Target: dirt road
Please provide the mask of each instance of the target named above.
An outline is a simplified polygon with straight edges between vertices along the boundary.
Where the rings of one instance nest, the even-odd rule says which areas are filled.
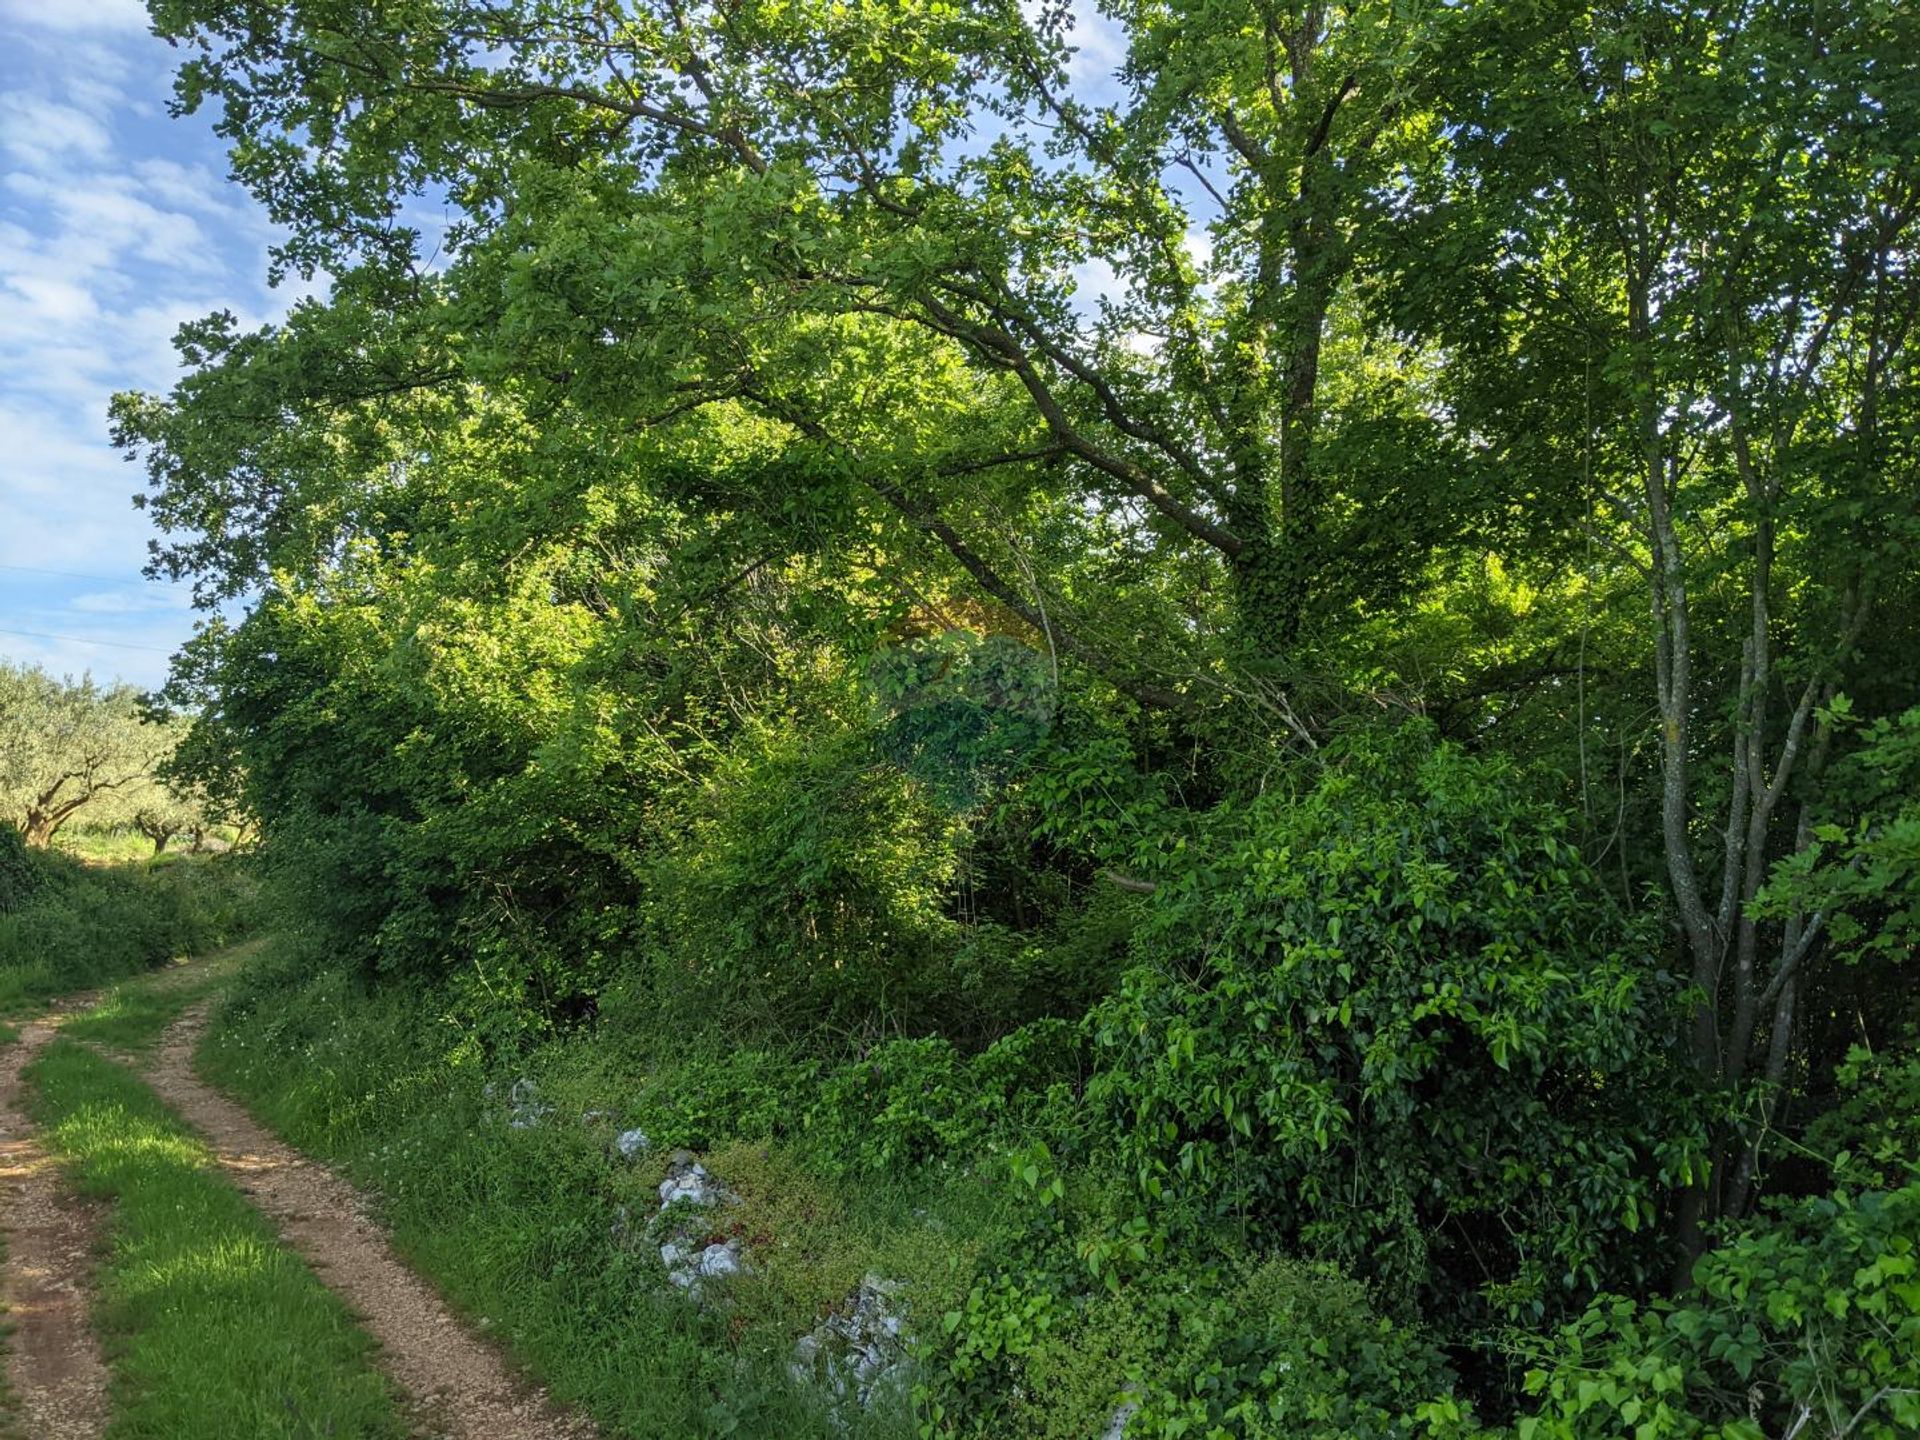
[[[0,1231],[5,1237],[5,1262],[0,1284],[10,1335],[7,1343],[6,1376],[18,1408],[21,1433],[35,1440],[87,1440],[102,1433],[107,1419],[107,1374],[89,1317],[91,1276],[100,1232],[100,1209],[70,1193],[24,1111],[21,1073],[55,1036],[61,1016],[91,1006],[93,996],[71,997],[55,1012],[18,1024],[19,1042],[0,1049]]]
[[[514,1375],[494,1347],[471,1332],[438,1294],[397,1257],[382,1231],[369,1219],[366,1198],[337,1175],[277,1140],[237,1105],[200,1080],[192,1069],[192,1054],[206,1022],[207,1005],[193,1007],[169,1030],[143,1075],[164,1100],[209,1142],[220,1164],[328,1286],[343,1298],[382,1347],[381,1367],[416,1403],[433,1431],[463,1440],[588,1440],[596,1431],[582,1419],[564,1413]]]

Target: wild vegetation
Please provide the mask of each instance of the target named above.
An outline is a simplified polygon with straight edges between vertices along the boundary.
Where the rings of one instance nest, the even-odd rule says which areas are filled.
[[[259,889],[249,871],[229,857],[173,857],[114,866],[90,866],[57,852],[29,849],[10,825],[0,824],[0,1014],[22,1004],[132,976],[167,961],[215,949],[248,935],[259,920]]]
[[[153,0],[156,29],[180,47],[179,108],[211,112],[243,182],[286,233],[273,265],[324,283],[276,326],[215,315],[182,330],[179,385],[115,401],[116,437],[146,468],[159,576],[193,583],[210,619],[178,659],[163,705],[191,716],[167,772],[205,803],[256,818],[279,939],[225,1009],[204,1061],[273,1123],[381,1193],[402,1244],[555,1387],[621,1433],[1128,1436],[1894,1437],[1920,1429],[1920,1058],[1913,960],[1920,933],[1920,15],[1883,3],[1405,5],[1111,0],[1098,23],[1068,4],[780,3]],[[622,1228],[683,1145],[736,1188],[751,1265],[725,1309],[690,1305]],[[915,1346],[910,1389],[850,1418],[788,1370],[792,1342],[872,1271],[901,1281]],[[516,1129],[499,1097],[524,1079],[550,1106]],[[621,1157],[607,1125],[643,1128],[653,1148]]]

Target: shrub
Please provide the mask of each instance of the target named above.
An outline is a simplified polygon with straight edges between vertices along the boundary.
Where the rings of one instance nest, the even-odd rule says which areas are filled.
[[[1363,736],[1328,754],[1312,781],[1215,814],[1206,863],[1186,863],[1162,879],[1140,958],[1120,992],[1094,1013],[1101,1056],[1090,1099],[1159,1226],[1224,1226],[1250,1241],[1334,1259],[1377,1282],[1397,1310],[1484,1321],[1489,1310],[1519,1318],[1572,1309],[1604,1284],[1635,1282],[1661,1268],[1656,1239],[1672,1189],[1689,1175],[1702,1138],[1666,1049],[1679,993],[1651,955],[1651,937],[1619,915],[1520,774],[1497,762],[1468,756],[1413,728],[1385,737]]]
[[[1757,1440],[1786,1434],[1806,1440],[1889,1440],[1920,1433],[1920,1182],[1891,1191],[1841,1192],[1788,1205],[1700,1260],[1693,1291],[1676,1301],[1604,1297],[1564,1330],[1526,1382],[1536,1408],[1517,1423],[1518,1440],[1694,1440]]]
[[[1448,1380],[1439,1352],[1418,1333],[1380,1317],[1361,1285],[1331,1266],[1272,1258],[1166,1272],[1103,1297],[1035,1345],[1026,1365],[1023,1431],[1052,1440],[1078,1440],[1105,1433],[1124,1403],[1133,1409],[1125,1431],[1130,1440],[1171,1440],[1175,1437],[1383,1437],[1421,1434],[1424,1427],[1407,1418]]]
[[[1900,1184],[1909,1177],[1920,1158],[1920,1043],[1910,1037],[1905,1044],[1877,1053],[1860,1046],[1852,1047],[1835,1075],[1842,1092],[1839,1103],[1808,1126],[1807,1145],[1830,1161],[1845,1180],[1884,1188]]]
[[[117,979],[174,958],[213,949],[244,937],[257,924],[256,888],[243,860],[233,857],[175,860],[129,866],[89,867],[50,852],[30,857],[37,879],[27,901],[0,915],[0,1005],[21,999],[40,998]]]
[[[1416,1433],[1406,1415],[1443,1383],[1444,1371],[1437,1352],[1415,1333],[1375,1314],[1361,1285],[1334,1269],[1281,1259],[1250,1268],[1223,1296],[1196,1304],[1178,1296],[1168,1307],[1178,1322],[1176,1339],[1158,1372],[1143,1381],[1140,1407],[1126,1433],[1158,1440],[1194,1435],[1270,1440],[1315,1434],[1366,1440]]]
[[[0,916],[13,913],[28,901],[41,883],[41,872],[19,833],[10,823],[0,822]]]
[[[664,997],[691,990],[702,1009],[788,1030],[829,1019],[858,1023],[911,1011],[928,999],[928,973],[949,934],[941,904],[954,868],[954,820],[873,750],[871,733],[816,716],[817,734],[796,725],[759,724],[719,765],[698,798],[688,833],[661,861],[654,883],[661,945],[671,967],[660,983]]]

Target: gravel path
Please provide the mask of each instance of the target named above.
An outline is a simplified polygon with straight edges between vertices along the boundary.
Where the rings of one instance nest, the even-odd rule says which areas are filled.
[[[190,1009],[166,1034],[143,1075],[165,1101],[208,1141],[221,1165],[321,1279],[345,1300],[382,1348],[381,1368],[415,1401],[433,1432],[464,1440],[588,1440],[596,1433],[590,1423],[562,1411],[516,1376],[495,1348],[466,1328],[436,1292],[397,1257],[381,1229],[370,1219],[366,1199],[344,1180],[276,1139],[236,1104],[200,1080],[192,1068],[192,1054],[206,1023],[207,1005]],[[28,1432],[64,1439],[67,1432]]]
[[[18,1024],[19,1041],[0,1049],[0,1228],[7,1252],[0,1287],[11,1332],[7,1341],[6,1374],[18,1412],[21,1433],[33,1440],[88,1440],[102,1433],[107,1419],[107,1374],[89,1317],[91,1279],[101,1231],[99,1207],[72,1194],[39,1141],[23,1107],[21,1072],[56,1035],[61,1016],[91,1007],[93,996],[68,998],[57,1011]]]

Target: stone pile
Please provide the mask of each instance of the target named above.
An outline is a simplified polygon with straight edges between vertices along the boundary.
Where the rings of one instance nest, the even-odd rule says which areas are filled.
[[[821,1385],[837,1406],[868,1408],[884,1395],[904,1395],[910,1365],[899,1283],[869,1273],[844,1304],[796,1342],[790,1370],[796,1380]],[[618,1208],[609,1233],[617,1246],[636,1244],[643,1235],[655,1245],[670,1282],[699,1302],[707,1297],[710,1286],[750,1270],[743,1243],[717,1223],[722,1214],[742,1201],[686,1149],[671,1154],[666,1174],[658,1186],[658,1209],[639,1225],[626,1205]],[[617,1135],[612,1148],[630,1163],[649,1151],[652,1142],[636,1128]],[[1123,1430],[1126,1414],[1116,1418]]]
[[[656,1245],[670,1282],[698,1299],[709,1284],[744,1272],[747,1268],[743,1245],[738,1238],[715,1239],[715,1213],[739,1204],[739,1196],[718,1180],[686,1150],[671,1155],[667,1174],[660,1184],[658,1210],[645,1224],[644,1231]],[[623,1205],[616,1213],[610,1233],[617,1246],[631,1244],[636,1236],[632,1212]],[[648,1143],[642,1132],[628,1131],[617,1139],[614,1147],[630,1160],[643,1153]]]
[[[836,1402],[866,1408],[887,1391],[904,1389],[909,1364],[904,1329],[904,1311],[898,1297],[898,1284],[869,1273],[845,1306],[797,1341],[790,1370],[796,1380],[818,1382]]]

